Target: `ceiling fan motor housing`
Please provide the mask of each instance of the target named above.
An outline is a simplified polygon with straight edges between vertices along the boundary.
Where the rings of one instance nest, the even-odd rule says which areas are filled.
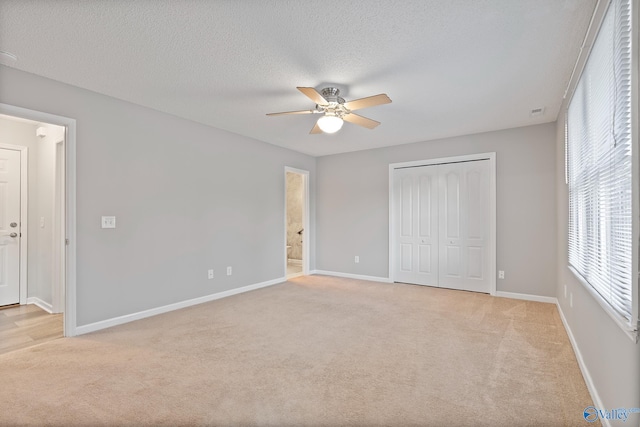
[[[337,88],[333,87],[329,87],[322,89],[321,93],[324,98],[328,101],[331,102],[335,102],[340,104],[344,104],[345,100],[341,97],[339,96],[340,92],[341,91]]]
[[[348,112],[344,106],[345,100],[339,96],[340,92],[339,88],[332,87],[322,88],[321,93],[324,99],[328,101],[328,105],[317,105],[316,108],[321,111],[328,115],[333,115],[341,117],[345,114],[348,114]]]

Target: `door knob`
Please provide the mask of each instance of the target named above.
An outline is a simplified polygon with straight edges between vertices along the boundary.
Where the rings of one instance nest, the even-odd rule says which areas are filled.
[[[10,222],[10,227],[14,228],[17,227],[17,223],[13,222],[11,224]]]
[[[13,232],[8,235],[13,238],[17,237],[17,233]]]

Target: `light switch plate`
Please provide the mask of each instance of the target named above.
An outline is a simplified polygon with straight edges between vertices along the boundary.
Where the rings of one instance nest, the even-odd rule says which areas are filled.
[[[114,216],[102,216],[102,228],[116,228],[116,217]]]

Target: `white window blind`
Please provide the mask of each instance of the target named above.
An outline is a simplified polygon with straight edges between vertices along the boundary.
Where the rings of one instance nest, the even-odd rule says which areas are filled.
[[[633,328],[632,289],[632,213],[631,100],[631,0],[613,0],[608,9],[568,108],[566,137],[569,198],[569,227],[568,246],[569,264],[578,275],[591,286],[629,326]]]

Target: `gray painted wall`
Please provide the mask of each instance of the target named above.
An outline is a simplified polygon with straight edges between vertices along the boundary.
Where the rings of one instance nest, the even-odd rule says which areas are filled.
[[[0,65],[0,102],[77,119],[77,320],[78,326],[244,286],[284,277],[284,167],[289,166],[310,171],[310,220],[314,224],[315,158],[250,139]],[[100,229],[100,215],[116,215],[117,229]],[[313,225],[307,236],[311,238],[310,268],[314,268]],[[208,268],[215,269],[215,279],[207,280]],[[225,276],[226,266],[233,266],[233,276]]]
[[[497,290],[501,291],[555,297],[556,293],[555,140],[555,123],[540,125],[357,152],[321,157],[317,164],[317,269],[322,270],[388,278],[388,263],[389,180],[388,164],[393,163],[496,151],[497,175],[497,269],[505,271],[505,279],[497,281]],[[360,264],[354,264],[354,255],[360,256]]]
[[[608,315],[594,298],[568,268],[568,223],[569,219],[568,188],[565,182],[564,159],[564,126],[558,126],[556,151],[558,160],[556,177],[557,187],[557,216],[558,230],[557,251],[558,255],[557,290],[558,301],[582,358],[593,386],[606,409],[617,408],[640,408],[640,344],[633,342]],[[566,108],[562,107],[558,123],[564,123]],[[630,420],[640,420],[640,415],[634,415]],[[567,288],[567,297],[563,296],[565,284]],[[573,300],[573,307],[569,306],[571,296]]]
[[[557,224],[558,228],[557,239],[557,299],[575,343],[578,355],[582,359],[587,379],[595,399],[599,399],[605,409],[622,408],[640,408],[640,343],[633,342],[614,322],[595,299],[578,280],[568,268],[568,189],[565,182],[564,125],[560,125],[557,130],[556,145]],[[608,2],[600,2],[594,13],[594,25],[585,40],[584,54],[588,52],[595,36],[601,20],[608,7]],[[570,91],[563,101],[557,123],[564,124],[567,105],[572,96],[574,81]],[[576,67],[574,80],[578,78],[584,66],[586,55],[582,55]],[[634,414],[627,423],[639,423],[640,415]],[[565,285],[567,289],[567,297],[564,296]],[[570,303],[571,296],[573,300],[573,308]],[[634,150],[638,148],[636,139]],[[614,421],[611,425],[621,424]]]

